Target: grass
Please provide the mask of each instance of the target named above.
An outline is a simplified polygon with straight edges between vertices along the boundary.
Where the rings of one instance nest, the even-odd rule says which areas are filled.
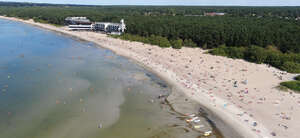
[[[299,93],[300,91],[300,81],[294,80],[296,81],[289,81],[280,83],[280,85],[288,88],[292,90],[294,90],[294,91]]]
[[[280,85],[276,87],[277,89],[281,91],[288,92],[289,89],[287,87]]]

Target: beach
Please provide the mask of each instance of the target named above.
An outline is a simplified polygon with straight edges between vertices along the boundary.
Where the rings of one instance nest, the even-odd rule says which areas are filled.
[[[264,64],[255,64],[240,60],[206,54],[207,51],[199,48],[183,48],[179,50],[170,48],[162,48],[155,46],[138,42],[131,42],[113,38],[101,33],[68,31],[67,27],[58,27],[46,24],[36,23],[32,20],[24,20],[1,16],[0,18],[22,22],[60,33],[72,36],[83,40],[92,42],[100,46],[111,50],[119,55],[127,57],[135,61],[139,64],[152,71],[175,87],[177,92],[172,94],[168,100],[178,105],[184,104],[186,100],[178,102],[175,98],[185,95],[191,100],[196,101],[204,107],[209,117],[223,133],[226,137],[234,137],[236,136],[250,138],[265,138],[269,137],[296,138],[299,134],[298,130],[300,121],[298,118],[300,114],[300,95],[292,92],[284,92],[276,88],[280,82],[291,80],[297,74],[290,74],[268,66]]]

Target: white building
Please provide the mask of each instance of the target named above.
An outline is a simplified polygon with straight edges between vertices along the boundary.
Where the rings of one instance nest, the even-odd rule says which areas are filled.
[[[125,31],[126,27],[126,26],[123,19],[119,22],[121,23],[117,23],[103,22],[95,22],[93,25],[93,30],[96,31],[101,31],[112,34],[119,34],[119,35],[123,33]]]
[[[126,27],[126,26],[123,19],[120,22],[120,23],[101,22],[96,22],[89,25],[85,24],[71,24],[67,27],[69,27],[69,30],[78,30],[95,31],[99,31],[111,34],[115,34],[120,35],[125,31]],[[87,18],[77,17],[78,18],[71,17],[74,19],[85,19]]]
[[[92,24],[90,25],[70,25],[68,26],[69,30],[73,31],[80,30],[92,31]]]

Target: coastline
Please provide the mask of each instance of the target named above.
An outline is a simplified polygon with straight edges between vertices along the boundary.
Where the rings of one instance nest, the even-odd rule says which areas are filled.
[[[193,51],[204,53],[204,51],[198,48],[192,49],[188,48],[184,48],[181,50],[176,50],[168,48],[163,49],[161,48],[137,42],[132,42],[111,38],[103,34],[99,34],[92,32],[72,32],[63,27],[56,27],[48,24],[36,23],[31,20],[24,20],[13,18],[0,16],[0,18],[22,22],[56,32],[61,33],[87,41],[90,41],[104,48],[110,49],[117,54],[126,57],[135,61],[149,70],[153,72],[165,80],[176,89],[168,99],[171,102],[178,103],[178,107],[182,103],[175,101],[177,97],[184,95],[197,102],[205,108],[205,110],[208,114],[209,119],[213,120],[216,125],[226,137],[244,137],[248,138],[263,137],[273,137],[269,134],[275,130],[270,130],[269,124],[267,128],[264,125],[268,123],[263,122],[263,118],[268,119],[267,115],[263,114],[258,118],[251,117],[251,114],[247,113],[236,104],[234,104],[230,101],[226,100],[226,96],[219,96],[217,90],[213,90],[209,88],[200,87],[194,82],[188,80],[190,71],[178,71],[174,70],[177,66],[181,66],[186,69],[186,63],[177,63],[180,65],[174,65],[170,63],[165,63],[151,57],[157,53],[151,51],[162,51],[172,53],[187,53]],[[228,59],[224,57],[220,57],[209,55],[209,58],[214,58],[220,60],[228,60],[232,62],[244,62],[246,61]],[[244,63],[253,66],[258,66],[263,69],[268,68],[264,65],[258,65],[251,63]],[[248,122],[257,122],[258,126],[253,126],[249,123],[245,123],[244,120],[248,120]],[[283,80],[290,80],[293,75],[289,73]],[[215,78],[217,75],[206,74],[207,78]],[[209,71],[212,68],[209,62],[205,70]],[[272,80],[270,86],[272,86],[279,81]],[[292,135],[286,137],[292,137],[297,135],[297,131],[294,131]],[[277,137],[282,137],[286,135],[277,133]],[[237,103],[240,99],[234,99],[233,102]],[[277,69],[271,68],[272,71],[278,71]],[[299,111],[293,115],[299,115]],[[260,131],[253,131],[254,128]],[[141,51],[145,51],[145,53],[140,53]],[[246,87],[250,89],[252,86]],[[177,94],[180,96],[173,96]]]

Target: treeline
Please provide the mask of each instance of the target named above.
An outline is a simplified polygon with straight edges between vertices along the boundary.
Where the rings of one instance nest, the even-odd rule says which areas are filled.
[[[1,6],[0,13],[2,15],[12,16],[27,19],[33,18],[36,21],[62,25],[64,24],[64,19],[69,16],[85,16],[94,21],[106,21],[119,22],[123,17],[127,25],[126,33],[137,35],[148,38],[152,35],[164,37],[170,41],[179,39],[183,40],[190,39],[200,47],[205,48],[214,48],[221,45],[234,46],[245,46],[256,45],[262,47],[272,45],[284,53],[300,53],[300,21],[276,18],[272,17],[273,13],[277,15],[277,11],[281,11],[291,16],[300,12],[300,7],[212,7],[167,7],[145,6],[66,6],[62,5],[60,6]],[[193,17],[183,15],[188,14],[199,14],[212,11],[225,11],[227,15],[220,17],[209,17],[199,16]],[[251,13],[265,13],[270,13],[266,16],[261,18],[247,16]],[[177,13],[183,13],[182,15]]]
[[[165,37],[152,35],[148,37],[138,36],[140,35],[123,34],[125,35],[116,36],[118,35],[110,35],[115,38],[119,38],[125,40],[136,41],[145,43],[155,45],[157,45],[164,48],[171,47],[177,49],[179,49],[183,47],[181,46],[190,47],[197,47],[197,45],[190,39],[184,39],[186,40],[178,39],[169,40]]]
[[[262,48],[257,46],[241,47],[232,47],[220,46],[220,47],[213,49],[208,52],[214,55],[219,55],[229,57],[231,58],[244,59],[248,61],[258,63],[258,64],[265,63],[285,71],[293,73],[300,73],[300,54],[291,54],[283,53],[279,51],[275,48],[271,46],[270,46],[266,48]]]
[[[177,15],[181,16],[188,15],[202,15],[206,12],[223,12],[230,16],[238,17],[237,16],[243,17],[250,16],[273,17],[292,17],[290,18],[300,17],[300,6],[288,7],[255,7],[233,6],[103,6],[83,5],[61,4],[34,3],[7,2],[0,2],[0,6],[13,7],[37,7],[35,6],[44,7],[57,7],[80,8],[97,8],[97,9],[105,12],[109,10],[113,12],[132,14],[137,15],[158,16],[167,15],[165,16],[172,15]]]
[[[285,53],[289,52],[298,53],[300,52],[300,27],[297,23],[271,18],[259,18],[261,19],[253,18],[229,17],[185,17],[181,16],[169,17],[147,17],[144,16],[140,17],[129,17],[127,21],[128,28],[127,33],[135,34],[146,37],[153,35],[166,37],[171,40],[179,38],[182,39],[190,39],[202,48],[214,48],[221,45],[234,46],[246,46],[255,45],[263,47],[270,45],[274,45],[281,51]]]
[[[299,72],[300,34],[300,20],[295,20],[296,17],[300,17],[300,7],[208,7],[186,6],[179,7],[173,6],[91,6],[69,5],[56,5],[14,4],[6,5],[0,2],[0,15],[11,16],[26,19],[34,19],[35,21],[59,25],[64,25],[64,19],[69,16],[86,16],[92,21],[98,21],[119,22],[122,17],[125,21],[127,29],[125,34],[119,38],[134,41],[138,41],[164,47],[168,47],[181,48],[182,46],[199,47],[206,49],[217,48],[211,53],[236,58],[241,58],[252,62],[265,63],[290,72]],[[201,16],[206,12],[226,12],[225,16],[217,16],[213,17]],[[269,47],[271,47],[278,52],[270,51]]]

